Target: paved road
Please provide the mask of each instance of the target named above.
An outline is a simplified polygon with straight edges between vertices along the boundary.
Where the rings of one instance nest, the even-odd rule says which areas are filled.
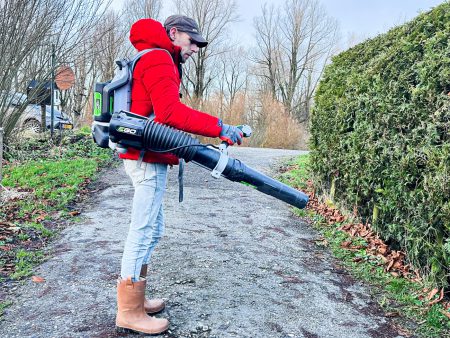
[[[260,338],[315,337],[327,338],[400,337],[370,298],[368,290],[343,271],[327,250],[315,245],[318,234],[305,223],[292,216],[288,205],[240,184],[230,182],[224,179],[215,180],[203,169],[189,163],[185,175],[185,200],[181,205],[177,201],[176,169],[171,171],[165,205],[166,215],[166,235],[154,254],[149,281],[148,293],[167,299],[167,309],[159,315],[170,318],[172,328],[163,337],[256,337]],[[14,305],[7,309],[4,319],[0,324],[0,337],[116,337],[114,330],[115,308],[115,286],[123,243],[127,230],[132,187],[122,168],[111,170],[108,178],[99,183],[102,187],[96,196],[82,206],[83,221],[64,230],[51,247],[51,258],[40,266],[34,274],[45,277],[46,283],[39,284],[27,281],[20,288]],[[233,154],[255,169],[271,174],[274,166],[280,159],[296,155],[301,152],[269,149],[235,148]]]

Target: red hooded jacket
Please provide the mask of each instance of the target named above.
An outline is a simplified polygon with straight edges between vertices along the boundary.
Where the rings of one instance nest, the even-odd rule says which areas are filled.
[[[139,51],[152,48],[158,48],[164,50],[153,50],[143,55],[136,65],[133,74],[131,97],[131,112],[144,116],[149,116],[153,111],[156,121],[190,133],[211,137],[218,137],[221,130],[221,122],[218,118],[193,109],[181,103],[179,98],[180,74],[179,68],[180,64],[180,48],[173,45],[161,23],[151,19],[142,19],[133,24],[130,31],[130,40],[134,47]],[[178,164],[178,159],[175,155],[164,153],[145,152],[143,162]],[[138,160],[140,151],[129,147],[126,154],[119,154],[120,158]]]

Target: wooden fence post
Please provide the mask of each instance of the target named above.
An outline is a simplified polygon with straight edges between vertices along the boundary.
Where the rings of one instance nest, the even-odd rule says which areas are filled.
[[[333,203],[335,199],[336,185],[336,178],[334,175],[331,180],[330,195],[330,199]]]

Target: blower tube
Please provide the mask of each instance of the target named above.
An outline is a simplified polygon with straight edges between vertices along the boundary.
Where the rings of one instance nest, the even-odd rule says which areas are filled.
[[[196,139],[186,133],[129,112],[122,111],[113,115],[110,122],[109,132],[111,141],[124,148],[130,147],[159,152],[169,152],[183,159],[187,162],[191,161],[201,166],[211,170],[214,177],[222,176],[232,181],[248,184],[260,191],[281,200],[298,208],[304,208],[309,200],[307,195],[261,173],[249,167],[237,159],[232,158],[213,148],[202,144]]]

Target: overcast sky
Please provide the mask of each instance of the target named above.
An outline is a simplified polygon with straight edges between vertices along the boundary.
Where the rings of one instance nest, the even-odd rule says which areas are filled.
[[[318,0],[326,9],[329,15],[337,19],[340,25],[341,30],[341,34],[344,40],[349,36],[355,34],[359,39],[364,38],[373,37],[390,29],[395,26],[410,20],[422,12],[427,11],[433,7],[444,2],[444,0]],[[255,0],[236,0],[240,22],[233,25],[233,35],[245,44],[250,44],[254,41],[253,18],[261,13],[261,6],[265,3],[278,5],[285,1],[267,0],[268,1]],[[162,13],[164,18],[171,14],[170,9],[172,2],[168,0],[162,1],[165,5]],[[113,4],[116,9],[120,8],[121,4],[126,2],[126,0],[113,0]]]

